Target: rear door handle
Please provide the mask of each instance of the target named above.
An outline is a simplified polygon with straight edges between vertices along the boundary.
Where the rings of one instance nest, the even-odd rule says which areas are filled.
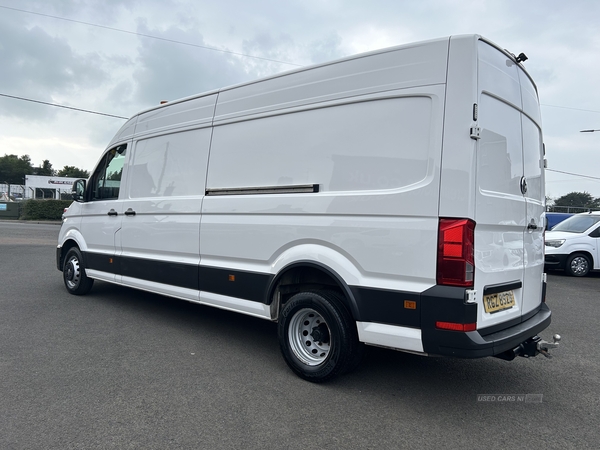
[[[124,214],[128,216],[135,216],[136,214],[136,212],[130,208],[126,210]]]
[[[529,224],[528,223],[527,229],[530,230],[534,230],[538,229],[538,227],[533,218]]]
[[[107,212],[108,216],[118,216],[118,213],[113,209],[111,209],[108,213]]]

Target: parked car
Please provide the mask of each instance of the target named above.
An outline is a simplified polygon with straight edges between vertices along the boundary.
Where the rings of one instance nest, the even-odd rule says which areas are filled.
[[[547,270],[558,269],[564,270],[572,276],[585,276],[592,270],[600,270],[600,253],[598,247],[600,243],[600,211],[576,214],[554,226],[545,236],[545,266]]]

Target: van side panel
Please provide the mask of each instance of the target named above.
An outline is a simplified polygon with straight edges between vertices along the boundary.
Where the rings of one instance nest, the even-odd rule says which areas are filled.
[[[435,263],[437,240],[437,198],[439,190],[439,170],[444,86],[430,86],[426,89],[409,89],[387,93],[383,100],[357,98],[354,103],[285,114],[215,127],[211,152],[207,188],[255,187],[318,184],[319,193],[289,194],[207,196],[204,202],[201,235],[202,265],[226,267],[271,273],[273,262],[297,246],[312,244],[338,252],[361,273],[360,285],[369,277],[372,286],[420,292],[435,283]],[[314,254],[295,256],[305,260],[318,260],[321,256]],[[342,266],[332,269],[347,272]]]
[[[441,84],[445,83],[448,43],[448,38],[418,43],[353,57],[305,70],[300,70],[261,81],[221,91],[214,119],[216,124],[222,121],[297,107],[374,93],[414,87]]]
[[[127,121],[118,131],[112,139],[106,148],[111,148],[117,143],[123,142],[129,139],[131,139],[135,132],[135,129],[139,116],[136,115]]]
[[[397,98],[365,101],[267,117],[215,127],[207,188],[229,188],[319,184],[320,192],[372,192],[402,189],[407,190],[426,184],[433,173],[430,138],[434,100],[428,95],[403,95],[396,91]],[[386,207],[380,214],[393,215],[397,212]],[[439,109],[440,99],[435,106]]]
[[[207,95],[196,98],[173,102],[164,107],[148,111],[140,115],[135,130],[137,136],[145,135],[149,133],[170,132],[184,128],[195,126],[203,127],[211,124],[213,117],[217,94]]]
[[[139,287],[140,282],[133,279],[150,281],[164,284],[161,292],[193,299],[197,299],[198,280],[200,217],[205,185],[205,178],[211,134],[211,127],[154,136],[136,141],[130,161],[127,195],[123,203],[122,229],[120,233],[121,247],[117,249],[123,284]],[[179,291],[179,287],[189,291]]]

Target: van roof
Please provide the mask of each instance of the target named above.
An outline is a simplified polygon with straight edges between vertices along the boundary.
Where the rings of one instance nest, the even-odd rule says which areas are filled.
[[[466,34],[464,35],[454,35],[446,37],[404,44],[356,54],[334,60],[280,72],[269,76],[258,78],[253,80],[208,91],[177,99],[145,109],[140,111],[132,117],[143,114],[147,112],[167,107],[173,104],[187,101],[242,87],[268,80],[286,76],[295,73],[299,73],[316,68],[340,63],[346,61],[355,60],[373,55],[386,53],[408,48],[420,46],[442,41],[448,41],[452,39],[466,39],[481,40],[496,48],[510,58],[523,69],[525,73],[529,78],[537,92],[537,88],[531,77],[520,63],[516,61],[515,55],[504,49],[503,49],[493,42],[478,34]]]

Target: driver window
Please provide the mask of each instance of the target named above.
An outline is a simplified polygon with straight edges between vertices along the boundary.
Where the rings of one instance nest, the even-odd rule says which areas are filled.
[[[91,201],[117,199],[119,195],[120,185],[126,152],[126,143],[108,151],[101,161],[90,180],[91,196]]]

